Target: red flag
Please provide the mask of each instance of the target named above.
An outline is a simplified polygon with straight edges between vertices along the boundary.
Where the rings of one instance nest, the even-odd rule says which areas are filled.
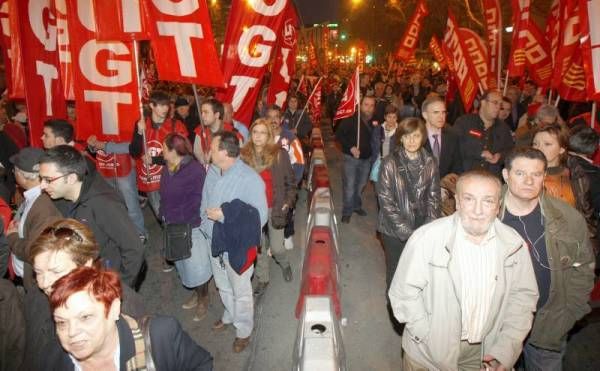
[[[526,64],[525,47],[527,40],[527,32],[530,19],[530,0],[512,0],[513,18],[513,34],[511,46],[511,51],[508,64],[508,76],[524,76]]]
[[[145,40],[150,39],[149,28],[147,24],[148,20],[146,12],[146,7],[151,7],[150,1],[144,2],[137,0],[93,0],[94,9],[96,24],[96,36],[97,40],[118,41]],[[171,4],[171,1],[160,1],[161,7],[166,8],[170,7],[174,8],[179,7],[192,6],[184,4],[190,1],[181,1],[179,5]]]
[[[575,50],[575,51],[571,59],[571,63],[565,71],[561,79],[558,89],[561,99],[563,99],[571,101],[584,102],[589,100],[586,89],[586,78],[583,66],[583,60],[581,47]]]
[[[226,88],[219,91],[216,97],[222,101],[231,102],[234,112],[233,118],[249,126],[260,89],[262,79],[271,58],[272,51],[284,19],[284,11],[288,1],[284,0],[277,0],[270,5],[266,5],[263,1],[234,0],[231,5],[222,59],[222,65],[225,77]]]
[[[309,64],[311,68],[316,69],[318,66],[318,61],[314,44],[313,45],[312,40],[309,44],[308,49],[308,54]]]
[[[297,49],[298,23],[298,19],[295,8],[292,2],[289,2],[285,12],[283,27],[281,29],[275,54],[275,61],[272,68],[271,79],[267,96],[267,104],[276,104],[280,107],[284,108],[291,79],[295,71],[295,62]]]
[[[532,79],[539,87],[547,88],[550,85],[552,76],[552,61],[549,43],[540,29],[535,22],[531,21],[528,26],[528,29],[526,33],[525,53],[527,64],[527,68]]]
[[[423,20],[429,13],[427,6],[424,0],[420,0],[416,7],[415,11],[413,14],[401,39],[399,48],[396,54],[397,58],[404,61],[408,61],[413,55],[416,48],[422,26]]]
[[[459,35],[472,63],[481,86],[484,91],[497,88],[496,80],[489,70],[489,64],[486,46],[481,39],[478,34],[467,28],[459,28],[458,31]]]
[[[600,100],[600,71],[598,66],[600,66],[600,28],[591,26],[600,19],[600,0],[580,0],[580,22],[581,40],[583,63],[586,75],[586,82],[588,99],[597,101]]]
[[[319,124],[321,117],[321,108],[322,86],[322,77],[317,83],[317,84],[313,90],[313,93],[308,102],[311,118],[311,119],[314,124]]]
[[[54,0],[54,9],[57,19],[57,35],[58,51],[60,66],[60,74],[62,82],[64,95],[65,99],[73,101],[75,99],[71,52],[68,33],[68,25],[66,0]]]
[[[302,75],[297,88],[297,92],[303,95],[305,98],[308,97],[309,91],[308,87],[308,83],[309,83],[307,78],[305,78],[305,75]]]
[[[360,102],[359,75],[359,71],[358,66],[349,82],[344,95],[341,100],[334,118],[334,121],[353,116],[356,112],[356,108]]]
[[[437,61],[442,67],[446,65],[446,61],[443,50],[437,37],[434,35],[431,39],[429,43],[429,48],[432,53],[434,57]]]
[[[50,118],[66,118],[66,103],[64,98],[62,85],[59,74],[59,65],[56,34],[56,18],[51,9],[50,0],[19,0],[10,4],[12,12],[16,10],[20,26],[20,38],[23,66],[25,93],[27,104],[28,117],[30,132],[30,143],[35,146],[41,146],[41,136],[43,129],[43,123]]]
[[[444,43],[451,57],[450,59],[454,68],[454,72],[461,95],[465,110],[470,111],[478,89],[478,79],[475,67],[472,62],[467,49],[458,31],[459,27],[452,13],[449,12],[446,31],[444,38]]]
[[[555,60],[558,48],[559,43],[560,27],[560,14],[562,5],[560,0],[553,0],[550,11],[546,23],[545,36],[550,46],[550,53],[552,58],[553,68],[555,65]]]
[[[147,14],[152,40],[151,45],[153,50],[159,77],[163,80],[191,83],[213,87],[224,87],[224,80],[217,54],[206,2],[197,0],[173,1],[155,1],[147,1]]]
[[[115,41],[109,42],[99,42],[96,38],[96,27],[92,0],[68,0],[67,11],[73,65],[77,116],[76,127],[76,134],[78,139],[85,140],[91,135],[95,135],[101,140],[127,141],[131,139],[133,128],[140,115],[138,89],[132,42]]]
[[[502,36],[502,14],[499,0],[483,0],[483,6],[486,25],[486,32],[489,49],[489,68],[491,75],[496,76],[501,70]]]
[[[560,31],[555,59],[554,69],[552,77],[552,88],[558,88],[563,82],[563,78],[573,63],[578,49],[580,49],[580,17],[578,0],[567,0],[562,4],[560,25]],[[579,74],[571,75],[571,79]],[[567,79],[572,82],[574,80]],[[561,94],[562,98],[566,98]]]
[[[12,7],[14,7],[14,1],[4,0],[0,0],[0,24],[2,33],[0,36],[0,45],[2,48],[3,59],[5,67],[6,81],[8,92],[8,97],[12,99],[24,99],[25,95],[23,81],[23,68],[22,64],[19,32],[18,23],[17,12],[11,12]]]

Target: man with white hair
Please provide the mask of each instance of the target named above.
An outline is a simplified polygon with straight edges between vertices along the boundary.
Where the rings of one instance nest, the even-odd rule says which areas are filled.
[[[428,370],[479,370],[483,368],[498,371],[511,370],[521,352],[522,343],[530,330],[538,296],[536,281],[527,245],[517,232],[497,219],[500,204],[501,182],[495,175],[485,170],[473,170],[460,175],[457,184],[456,212],[452,215],[439,219],[416,230],[408,241],[400,260],[389,290],[390,301],[396,320],[406,324],[402,338],[403,371]]]

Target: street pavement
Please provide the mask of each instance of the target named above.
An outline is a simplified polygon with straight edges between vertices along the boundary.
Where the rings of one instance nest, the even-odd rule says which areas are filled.
[[[149,208],[144,209],[151,236],[151,246],[147,252],[149,269],[140,291],[150,312],[174,316],[179,320],[185,330],[201,345],[213,354],[215,370],[245,370],[266,371],[291,370],[298,323],[294,313],[299,291],[301,267],[303,257],[307,211],[307,191],[301,190],[296,212],[296,233],[294,237],[295,248],[288,252],[294,276],[293,282],[284,282],[279,265],[271,261],[271,281],[265,294],[256,304],[254,333],[250,344],[244,352],[238,354],[232,353],[232,344],[236,333],[231,328],[222,333],[216,334],[211,332],[211,325],[221,317],[223,309],[219,296],[212,281],[210,287],[210,303],[208,315],[200,322],[193,322],[193,310],[183,310],[181,305],[191,293],[182,286],[175,270],[169,273],[162,273],[159,251],[161,240],[160,230]],[[380,244],[376,237],[376,203],[373,187],[369,183],[363,195],[364,207],[368,214],[365,218],[354,214],[349,224],[340,224],[340,249],[339,262],[343,326],[342,331],[348,370],[371,370],[384,371],[401,370],[401,339],[392,328],[386,306],[384,255]],[[596,321],[588,325],[571,337],[566,357],[565,370],[600,370],[600,322]],[[323,129],[331,186],[338,220],[340,220],[342,183],[341,178],[341,155],[334,145],[331,130],[324,121]]]

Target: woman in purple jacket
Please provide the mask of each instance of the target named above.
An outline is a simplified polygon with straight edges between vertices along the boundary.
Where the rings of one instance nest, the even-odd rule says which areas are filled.
[[[204,237],[200,229],[201,220],[200,213],[203,186],[206,174],[205,168],[194,158],[192,148],[187,138],[177,133],[171,133],[165,139],[163,146],[163,155],[166,164],[163,168],[160,185],[160,218],[164,223],[169,224],[190,223],[192,228],[192,243],[191,254],[189,258],[175,261],[175,266],[183,285],[188,288],[193,290],[192,296],[181,306],[185,309],[196,308],[193,320],[200,321],[206,316],[208,305],[208,282],[212,275],[209,256],[210,252],[210,245]]]

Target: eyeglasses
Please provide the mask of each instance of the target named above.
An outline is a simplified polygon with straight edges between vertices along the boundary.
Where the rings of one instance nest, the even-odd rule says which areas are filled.
[[[54,177],[44,177],[40,176],[39,178],[41,183],[45,183],[50,184],[54,182],[59,179],[63,178],[71,174],[72,173],[68,173],[63,175]]]
[[[55,238],[60,239],[69,240],[73,239],[78,242],[82,243],[83,239],[76,231],[68,227],[61,227],[57,228],[51,227],[47,227],[41,234],[52,234]]]

